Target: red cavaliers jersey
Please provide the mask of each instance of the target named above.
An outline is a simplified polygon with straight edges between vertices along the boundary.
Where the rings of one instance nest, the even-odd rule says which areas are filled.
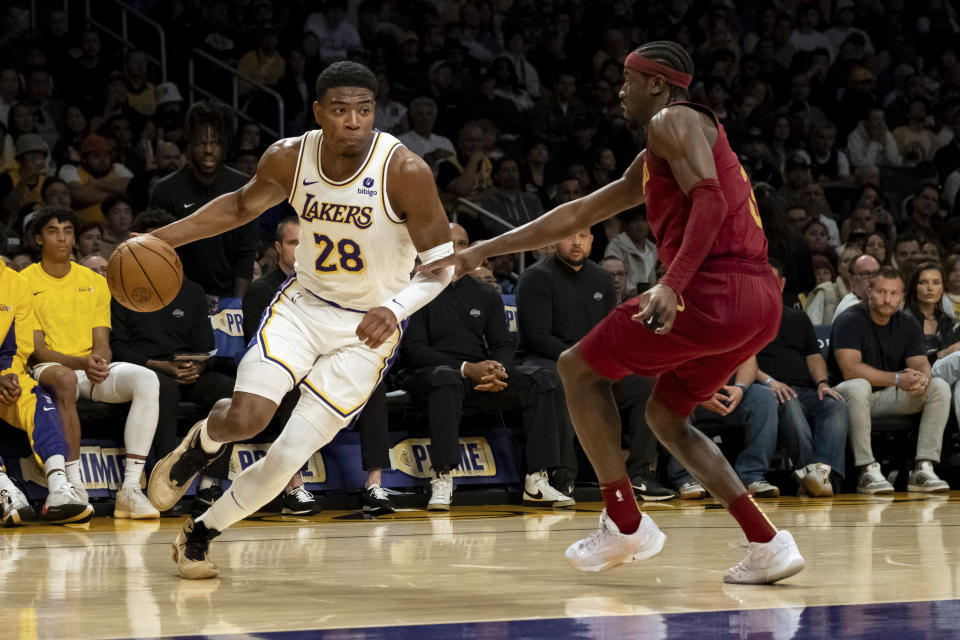
[[[728,206],[728,211],[706,260],[713,258],[734,258],[752,262],[767,263],[767,244],[752,187],[745,171],[730,146],[724,130],[713,112],[704,106],[685,102],[671,104],[668,108],[681,105],[706,113],[712,117],[718,128],[718,136],[712,148],[718,179]],[[668,268],[679,251],[690,212],[690,199],[683,193],[666,161],[657,157],[647,149],[640,154],[644,161],[642,183],[650,229],[656,240],[659,258]]]

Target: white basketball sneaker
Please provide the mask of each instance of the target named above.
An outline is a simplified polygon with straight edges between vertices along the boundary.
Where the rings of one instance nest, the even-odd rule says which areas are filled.
[[[152,519],[161,517],[159,511],[152,505],[148,499],[142,492],[140,488],[124,487],[116,494],[114,514],[114,518],[145,519]]]
[[[643,514],[639,528],[632,534],[622,534],[604,509],[601,514],[598,529],[589,536],[570,545],[564,554],[573,567],[582,571],[598,572],[605,571],[625,562],[640,561],[652,557],[662,550],[666,535],[662,533],[649,515]]]
[[[767,543],[748,543],[747,554],[741,562],[728,570],[724,577],[724,582],[739,584],[769,584],[797,574],[804,568],[805,563],[791,534],[785,530],[781,530]]]

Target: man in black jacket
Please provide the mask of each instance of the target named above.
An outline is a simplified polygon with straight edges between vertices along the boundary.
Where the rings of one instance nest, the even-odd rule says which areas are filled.
[[[219,399],[232,397],[234,381],[230,376],[206,369],[206,362],[194,360],[174,361],[174,355],[207,353],[214,349],[214,335],[207,311],[207,299],[199,285],[185,278],[179,292],[172,302],[162,309],[147,313],[134,312],[111,300],[112,329],[110,339],[114,359],[144,366],[155,371],[160,382],[158,423],[154,441],[154,452],[159,459],[171,452],[179,442],[177,431],[177,405],[182,400],[196,403],[207,412]],[[215,492],[216,481],[228,478],[230,455],[223,455],[204,471],[194,508],[212,505],[211,494]],[[148,211],[137,216],[132,225],[133,232],[147,233],[173,221],[173,217],[160,210]]]
[[[612,277],[607,271],[589,259],[593,236],[585,229],[557,243],[555,255],[540,260],[523,273],[517,287],[517,312],[522,348],[528,354],[523,362],[556,370],[556,362],[562,352],[575,344],[616,306],[616,292]],[[629,441],[628,468],[635,491],[643,500],[666,500],[675,497],[675,493],[654,481],[652,470],[657,454],[657,442],[646,423],[644,415],[646,403],[652,388],[652,381],[632,374],[613,384],[613,390],[620,411],[625,414]],[[558,486],[569,487],[576,476],[577,464],[573,429],[565,409],[561,412],[560,450],[562,470],[554,481]],[[557,393],[563,395],[562,386],[557,385]]]
[[[426,404],[432,444],[431,455],[435,477],[431,482],[430,510],[449,510],[454,486],[450,472],[459,464],[458,428],[464,408],[503,409],[521,408],[526,439],[527,471],[523,499],[528,506],[571,507],[575,501],[550,485],[546,471],[559,466],[557,390],[560,384],[556,374],[540,367],[514,364],[514,346],[508,330],[502,299],[494,288],[471,278],[463,278],[449,286],[432,302],[412,316],[401,345],[405,366],[399,377],[400,385],[411,393],[417,403]],[[454,247],[459,249],[467,247],[467,235],[461,226],[453,224]]]
[[[224,108],[203,102],[193,104],[187,114],[185,132],[188,143],[188,164],[156,184],[150,196],[150,206],[164,209],[178,219],[184,218],[215,198],[238,189],[247,182],[247,177],[222,163],[230,145],[232,122]],[[220,297],[242,297],[251,281],[259,239],[256,220],[230,231],[180,247],[178,251],[183,265],[185,277],[199,284],[208,296],[212,311],[216,308]]]

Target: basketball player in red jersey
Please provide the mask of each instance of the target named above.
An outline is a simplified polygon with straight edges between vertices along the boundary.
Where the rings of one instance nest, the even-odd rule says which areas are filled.
[[[576,569],[601,572],[624,562],[647,559],[661,550],[666,537],[636,504],[620,447],[620,422],[610,383],[632,373],[658,378],[646,411],[648,423],[660,441],[735,517],[750,543],[745,559],[725,573],[725,582],[756,584],[771,583],[798,573],[805,564],[789,531],[778,531],[762,513],[716,445],[688,422],[695,406],[709,400],[739,366],[775,338],[780,323],[781,305],[779,286],[767,261],[767,247],[751,186],[715,115],[706,108],[684,101],[694,68],[688,54],[677,42],[659,41],[642,45],[625,60],[625,82],[620,94],[627,118],[646,128],[647,146],[620,179],[586,197],[561,205],[533,222],[465,250],[452,259],[458,276],[470,271],[486,257],[540,248],[646,201],[648,220],[667,274],[652,288],[616,308],[576,345],[562,354],[558,363],[575,429],[601,483],[605,506],[598,531],[568,547],[566,556]]]

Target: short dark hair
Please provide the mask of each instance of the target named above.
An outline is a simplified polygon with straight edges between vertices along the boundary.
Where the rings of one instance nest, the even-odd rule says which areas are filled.
[[[902,273],[897,268],[890,266],[882,266],[878,272],[876,277],[891,280],[900,280],[903,284],[904,280]]]
[[[103,232],[103,227],[101,223],[96,221],[91,220],[89,221],[81,221],[78,226],[75,230],[76,235],[81,235],[86,232],[90,230],[95,228]]]
[[[131,227],[131,231],[138,233],[146,233],[165,226],[175,221],[174,216],[167,211],[158,207],[154,207],[146,210],[137,215],[132,222]]]
[[[41,188],[41,200],[45,197],[49,188],[58,184],[62,184],[66,186],[68,184],[59,177],[51,176],[50,177],[46,177]]]
[[[108,211],[114,208],[118,204],[123,203],[132,207],[130,200],[125,194],[111,194],[102,201],[100,208],[104,216],[106,216]]]
[[[376,96],[378,85],[376,77],[370,69],[360,63],[349,61],[340,61],[332,64],[322,71],[317,78],[315,86],[317,101],[322,101],[328,89],[340,87],[356,87],[368,89]]]
[[[191,105],[186,114],[184,126],[184,138],[188,144],[194,144],[203,133],[206,128],[210,128],[214,137],[220,144],[222,151],[226,154],[233,136],[234,121],[232,116],[226,107],[206,100],[200,100]]]
[[[694,72],[694,66],[692,58],[683,46],[673,41],[661,40],[646,43],[634,50],[636,54],[661,63],[675,70],[692,76]],[[674,85],[669,85],[669,98],[674,99],[688,96],[688,90]]]
[[[79,220],[75,212],[69,209],[59,207],[47,206],[39,208],[37,215],[31,224],[34,234],[40,234],[42,229],[52,220],[62,223],[70,222],[75,231],[79,226]]]
[[[908,231],[901,234],[897,237],[894,244],[894,248],[902,244],[909,242],[917,242],[919,246],[922,241],[921,237],[914,233]]]
[[[290,224],[294,224],[299,225],[299,216],[287,216],[281,219],[276,228],[275,240],[280,241],[285,227]]]

